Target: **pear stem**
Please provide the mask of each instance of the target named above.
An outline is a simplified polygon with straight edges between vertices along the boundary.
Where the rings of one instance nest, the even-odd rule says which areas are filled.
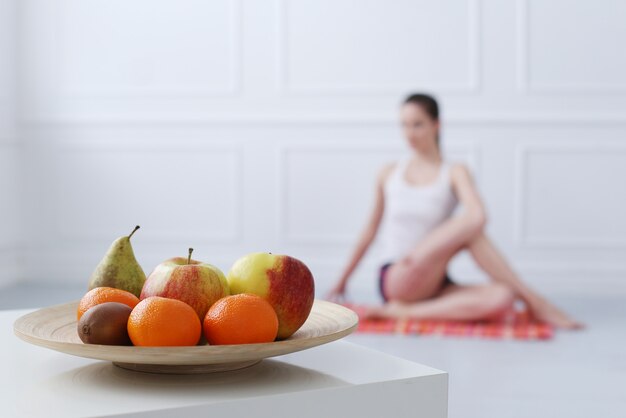
[[[193,250],[193,248],[189,248],[188,257],[187,264],[190,264],[192,254]]]
[[[135,232],[139,229],[140,229],[140,227],[138,224],[130,234],[128,237],[129,240]]]

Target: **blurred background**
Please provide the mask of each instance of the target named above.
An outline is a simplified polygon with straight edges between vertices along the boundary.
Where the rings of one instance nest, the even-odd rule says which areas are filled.
[[[386,1],[339,0],[87,1],[1,0],[0,11],[0,286],[31,284],[85,288],[90,274],[115,237],[128,234],[137,223],[143,228],[133,237],[134,251],[147,273],[162,260],[195,249],[194,257],[227,269],[239,256],[255,251],[287,253],[305,261],[315,273],[319,297],[338,277],[373,204],[374,178],[381,165],[408,154],[397,120],[398,105],[407,93],[425,90],[441,100],[446,158],[470,164],[489,212],[488,231],[524,279],[547,294],[626,295],[626,195],[623,183],[626,178],[626,58],[624,54],[626,3],[618,0],[514,0]],[[352,295],[375,295],[378,257],[374,247],[349,285]],[[485,279],[468,257],[455,258],[451,275],[463,283]]]
[[[450,414],[459,417],[616,417],[624,414],[626,286],[626,54],[626,2],[618,0],[211,0],[0,0],[0,309],[42,307],[82,297],[91,273],[113,240],[142,225],[132,239],[136,255],[147,274],[161,261],[195,248],[194,257],[228,271],[234,260],[250,252],[286,253],[305,261],[315,275],[318,297],[322,297],[340,275],[373,205],[375,175],[383,164],[409,155],[397,121],[400,102],[412,91],[436,94],[442,108],[444,157],[469,164],[488,209],[488,233],[524,280],[587,325],[585,332],[559,332],[551,341],[539,342],[352,334],[348,340],[450,372]],[[349,283],[348,294],[357,301],[379,301],[375,282],[380,261],[376,244]],[[455,281],[471,283],[486,279],[467,255],[455,257],[450,272]]]

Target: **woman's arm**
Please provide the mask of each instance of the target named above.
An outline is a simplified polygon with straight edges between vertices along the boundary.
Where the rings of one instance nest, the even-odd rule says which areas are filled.
[[[455,164],[451,169],[451,181],[453,190],[462,206],[464,210],[462,217],[465,221],[467,227],[471,230],[470,232],[482,231],[486,223],[486,212],[481,198],[476,188],[472,177],[468,168],[462,164]]]
[[[393,163],[384,167],[379,174],[376,181],[374,208],[367,223],[358,240],[352,255],[339,280],[327,295],[327,299],[337,300],[343,297],[348,280],[367,251],[377,234],[382,218],[384,210],[384,184],[389,174],[393,168]]]

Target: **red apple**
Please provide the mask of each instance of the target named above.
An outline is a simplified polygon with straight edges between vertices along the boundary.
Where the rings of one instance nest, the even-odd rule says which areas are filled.
[[[140,295],[141,300],[153,296],[158,296],[180,300],[190,305],[197,313],[201,321],[212,304],[221,298],[230,295],[227,281],[222,271],[213,265],[190,259],[193,249],[189,248],[189,258],[179,257],[171,258],[158,265],[147,278]]]
[[[288,255],[276,255],[269,253],[252,253],[241,258],[235,262],[227,276],[231,294],[250,293],[260,296],[267,300],[275,310],[279,321],[278,339],[286,339],[299,329],[309,316],[314,300],[314,278],[308,267],[301,261]]]

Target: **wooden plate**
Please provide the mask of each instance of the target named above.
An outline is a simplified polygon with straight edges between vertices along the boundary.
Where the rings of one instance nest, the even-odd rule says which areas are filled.
[[[69,354],[83,357],[111,361],[116,365],[123,368],[154,373],[186,374],[205,373],[234,370],[250,366],[265,358],[282,355],[310,348],[342,338],[354,331],[358,323],[358,316],[350,309],[327,301],[315,300],[312,310],[307,320],[299,330],[288,339],[271,343],[232,345],[201,345],[186,347],[146,347],[85,344],[78,338],[76,314],[78,301],[43,308],[18,318],[14,324],[14,333],[20,338],[27,342]]]

